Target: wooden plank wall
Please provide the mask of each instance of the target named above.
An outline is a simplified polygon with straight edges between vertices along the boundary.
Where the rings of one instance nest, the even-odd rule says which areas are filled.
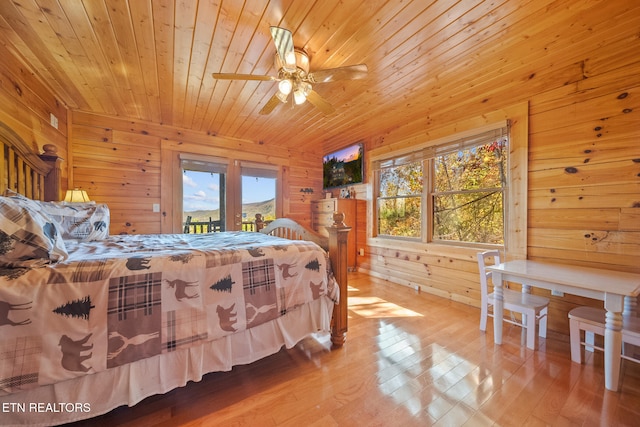
[[[172,179],[163,179],[163,172],[172,166],[166,166],[181,152],[281,165],[283,181],[283,214],[306,225],[310,224],[310,195],[300,192],[300,188],[313,188],[316,194],[321,194],[321,159],[319,153],[297,153],[290,150],[275,153],[262,144],[213,136],[201,132],[144,122],[77,112],[73,112],[71,121],[69,185],[85,189],[93,200],[109,205],[111,213],[111,234],[136,234],[159,233],[166,229],[161,224],[171,224],[178,212],[172,208],[172,195],[178,193]],[[152,205],[161,203],[161,212],[153,213]]]
[[[67,158],[67,108],[59,102],[49,89],[42,84],[17,58],[5,45],[0,44],[0,104],[0,120],[12,129],[36,150],[41,153],[44,144],[53,144],[58,147],[58,155],[63,158]],[[51,112],[58,118],[58,130],[50,125],[50,116]],[[66,190],[66,170],[63,170],[62,181],[63,190]]]

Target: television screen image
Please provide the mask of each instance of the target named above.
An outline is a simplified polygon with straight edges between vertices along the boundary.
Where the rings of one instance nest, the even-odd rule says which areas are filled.
[[[363,173],[364,147],[362,143],[357,143],[332,153],[327,154],[323,158],[323,188],[330,188],[363,183]]]

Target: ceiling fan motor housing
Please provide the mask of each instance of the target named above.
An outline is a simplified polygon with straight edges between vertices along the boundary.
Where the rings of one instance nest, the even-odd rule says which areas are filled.
[[[286,63],[284,63],[280,57],[280,55],[276,53],[274,61],[275,68],[279,70],[283,70],[289,73],[294,73],[299,72],[303,73],[301,77],[305,77],[309,72],[309,66],[310,62],[308,54],[303,50],[296,47],[293,52],[293,58],[289,58],[285,59]]]

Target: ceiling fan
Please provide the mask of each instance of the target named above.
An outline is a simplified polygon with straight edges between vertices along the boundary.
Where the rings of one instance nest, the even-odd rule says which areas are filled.
[[[278,91],[263,107],[259,113],[263,115],[271,113],[277,105],[291,100],[292,105],[298,105],[308,101],[327,115],[335,111],[332,105],[313,90],[312,85],[340,80],[350,80],[366,78],[368,70],[366,64],[362,64],[319,70],[309,73],[309,56],[303,50],[294,47],[292,34],[288,29],[272,26],[270,30],[276,47],[275,65],[278,70],[278,76],[270,76],[247,74],[223,73],[213,73],[214,79],[232,80],[278,81]]]

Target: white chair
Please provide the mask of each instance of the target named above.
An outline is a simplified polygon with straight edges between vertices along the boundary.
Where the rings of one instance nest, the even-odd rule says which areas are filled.
[[[585,351],[593,352],[596,349],[603,351],[602,347],[595,346],[595,335],[604,336],[606,310],[603,309],[585,306],[580,306],[569,311],[570,342],[571,356],[572,361],[580,364],[582,361],[582,355],[581,346],[585,346]],[[584,331],[584,341],[581,340],[582,336],[582,331]]]
[[[582,306],[572,309],[569,313],[571,358],[573,362],[582,363],[582,346],[584,346],[586,351],[592,352],[596,349],[603,352],[603,348],[595,345],[595,335],[604,336],[606,310],[599,308]],[[623,352],[621,358],[640,363],[640,359],[632,355],[628,355],[624,353],[626,343],[627,344],[640,347],[640,318],[634,317],[626,314],[623,318],[622,334]],[[582,336],[582,331],[584,331],[584,341],[581,341]]]
[[[623,344],[630,344],[635,351],[636,348],[640,348],[640,318],[628,316],[626,316],[623,324],[622,337],[623,345],[623,349],[626,350]],[[624,359],[632,361],[640,364],[640,356],[633,354],[626,354],[624,353],[620,356]]]
[[[536,345],[536,326],[538,323],[539,329],[539,336],[545,339],[547,326],[547,316],[549,299],[544,297],[529,294],[509,289],[505,287],[503,290],[503,305],[505,310],[509,310],[513,313],[518,313],[522,316],[522,320],[504,318],[504,321],[521,327],[526,330],[526,346],[535,351]],[[494,306],[494,293],[488,291],[488,279],[492,274],[485,269],[487,259],[494,258],[494,264],[500,264],[500,255],[498,250],[491,250],[478,253],[478,262],[480,275],[481,293],[481,308],[480,331],[486,331],[487,317],[494,317],[493,312],[488,310]]]

